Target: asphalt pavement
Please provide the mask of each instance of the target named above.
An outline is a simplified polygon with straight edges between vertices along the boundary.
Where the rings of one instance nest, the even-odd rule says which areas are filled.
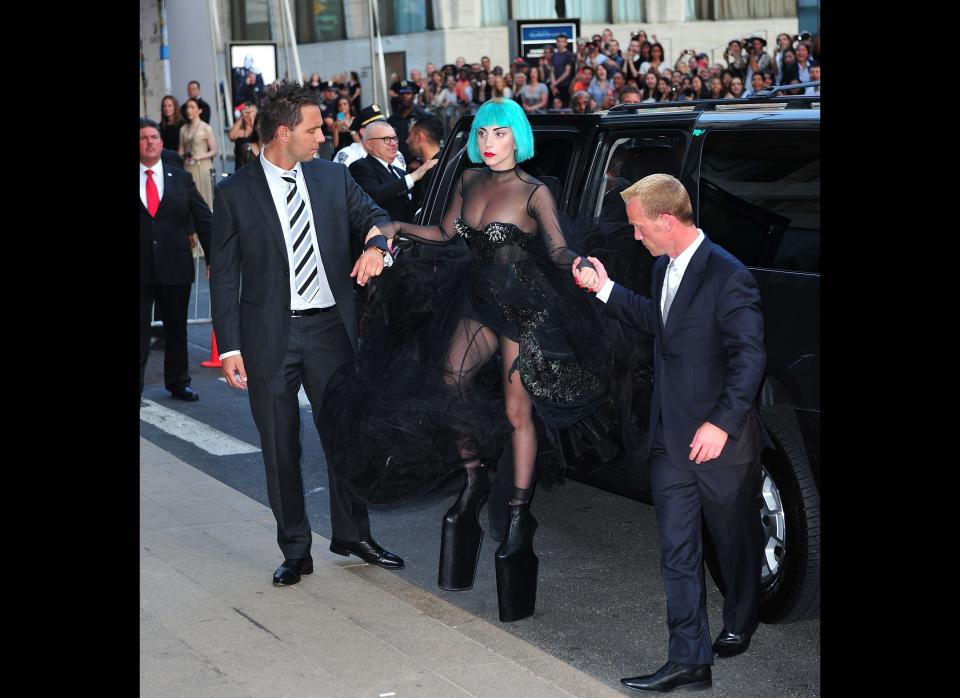
[[[451,593],[436,586],[441,517],[456,496],[457,483],[417,504],[371,510],[372,533],[381,545],[405,558],[406,568],[390,575],[492,626],[497,627],[617,692],[632,694],[619,683],[620,678],[654,671],[665,661],[667,637],[664,594],[658,567],[659,553],[653,507],[570,480],[559,486],[537,492],[532,511],[540,524],[533,544],[541,564],[535,617],[513,623],[498,622],[493,556],[496,543],[485,537],[474,589]],[[198,366],[210,353],[210,324],[196,324],[189,327],[192,384],[201,396],[197,403],[173,401],[162,382],[162,348],[154,349],[148,362],[144,393],[151,415],[157,410],[168,416],[148,422],[141,413],[141,437],[170,455],[262,505],[268,505],[257,433],[251,417],[246,395],[228,387],[217,370]],[[785,625],[761,625],[747,654],[715,661],[713,693],[719,696],[818,696],[820,692],[820,620],[816,619]],[[304,485],[308,514],[316,536],[330,538],[325,461],[308,405],[301,408]],[[245,443],[246,447],[224,446],[229,455],[217,455],[189,440],[192,423],[199,429],[212,428],[224,444]],[[707,603],[711,633],[716,634],[721,626],[722,597],[707,574]],[[264,561],[260,573],[266,580],[282,559],[278,548],[272,562]]]

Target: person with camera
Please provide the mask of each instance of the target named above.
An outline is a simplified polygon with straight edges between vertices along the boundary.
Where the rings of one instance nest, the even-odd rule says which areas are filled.
[[[747,65],[747,58],[743,48],[743,41],[734,39],[730,41],[724,52],[723,56],[729,70],[737,71],[739,75],[744,76]]]
[[[234,168],[235,172],[248,163],[252,157],[259,155],[259,143],[256,137],[255,123],[257,112],[257,107],[255,103],[246,102],[242,106],[240,119],[236,120],[228,133],[228,139],[234,143]],[[251,139],[257,140],[256,147],[256,153],[252,152],[253,145]]]
[[[793,49],[792,38],[789,34],[783,33],[779,33],[776,39],[776,47],[773,53],[773,58],[771,66],[774,70],[775,74],[775,84],[779,86],[783,68],[783,52],[787,49]]]
[[[478,107],[492,97],[493,84],[488,79],[488,74],[481,70],[475,74],[472,84],[472,103]]]
[[[770,55],[766,53],[765,48],[767,43],[766,40],[758,36],[751,36],[747,41],[747,67],[744,79],[745,84],[751,84],[753,74],[766,72],[770,69],[772,62]]]
[[[643,60],[640,54],[640,42],[636,38],[632,38],[628,45],[621,69],[627,82],[633,80],[639,85],[640,80],[642,75],[638,69]]]

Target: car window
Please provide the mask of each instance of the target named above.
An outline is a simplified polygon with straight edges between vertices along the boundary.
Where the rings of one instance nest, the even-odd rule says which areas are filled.
[[[625,189],[646,176],[655,173],[664,173],[679,176],[686,143],[686,137],[679,132],[671,133],[649,133],[642,135],[624,135],[620,133],[607,133],[607,139],[611,141],[607,151],[603,192],[595,204],[594,217],[606,222],[626,221],[625,206],[619,194]]]
[[[699,225],[710,238],[736,256],[747,266],[792,271],[819,273],[820,249],[820,156],[819,132],[806,130],[747,130],[731,131],[713,130],[706,135],[701,163]]]

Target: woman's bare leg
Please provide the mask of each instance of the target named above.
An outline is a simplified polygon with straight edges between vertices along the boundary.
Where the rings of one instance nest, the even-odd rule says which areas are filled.
[[[497,335],[489,328],[474,320],[463,319],[458,327],[447,357],[446,372],[445,378],[450,385],[457,390],[461,399],[469,399],[470,381],[476,373],[493,354],[497,348]],[[473,468],[481,465],[476,455],[476,448],[471,438],[467,437],[457,446],[465,468]]]
[[[511,436],[514,464],[514,488],[529,490],[532,486],[537,448],[537,437],[532,415],[532,401],[520,379],[519,373],[515,371],[511,374],[511,370],[519,354],[519,344],[503,335],[500,339],[500,348],[502,357],[505,412],[514,430]]]

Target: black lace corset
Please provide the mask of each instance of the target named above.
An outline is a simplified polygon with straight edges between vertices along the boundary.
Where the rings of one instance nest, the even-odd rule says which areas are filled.
[[[527,250],[536,234],[526,233],[513,223],[490,222],[481,229],[477,229],[468,225],[460,216],[455,219],[455,227],[458,234],[462,235],[478,259],[486,263],[499,264],[521,261],[528,257]]]

